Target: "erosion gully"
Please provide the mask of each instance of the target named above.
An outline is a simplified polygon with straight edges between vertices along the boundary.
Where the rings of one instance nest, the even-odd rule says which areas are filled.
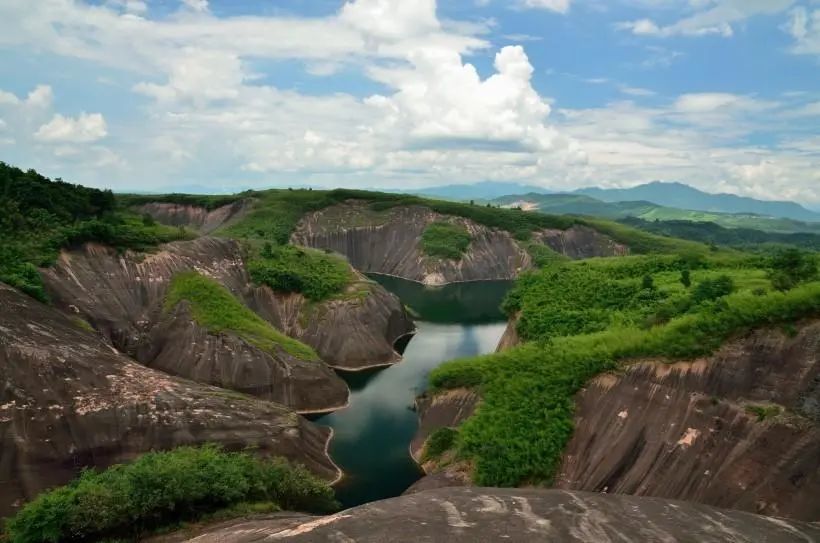
[[[403,348],[403,361],[387,368],[353,373],[340,373],[351,389],[350,406],[334,413],[312,418],[315,422],[333,428],[334,435],[330,448],[331,456],[344,472],[344,477],[336,487],[338,497],[343,506],[350,507],[372,501],[399,495],[424,474],[409,455],[409,444],[418,426],[417,414],[414,410],[414,398],[426,390],[428,373],[445,361],[494,351],[506,325],[505,317],[498,307],[512,283],[508,281],[487,281],[458,283],[432,288],[413,282],[387,276],[373,275],[373,279],[398,296],[416,320],[417,330]]]

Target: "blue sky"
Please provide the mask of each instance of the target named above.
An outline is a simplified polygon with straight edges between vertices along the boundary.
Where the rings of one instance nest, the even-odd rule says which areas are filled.
[[[685,182],[703,189],[820,205],[820,2],[816,0],[310,0],[3,0],[0,11],[0,160],[80,183],[124,190],[205,190],[221,192],[262,187],[296,185],[405,188],[489,180],[528,183],[561,190],[587,186],[627,186],[658,179]]]

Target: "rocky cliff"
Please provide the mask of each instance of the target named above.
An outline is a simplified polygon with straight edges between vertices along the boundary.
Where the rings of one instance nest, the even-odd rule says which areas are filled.
[[[712,356],[689,362],[642,361],[628,365],[618,374],[600,375],[576,396],[575,432],[566,449],[556,486],[567,489],[663,497],[813,521],[820,519],[820,428],[820,322],[804,323],[793,338],[776,329],[762,329],[729,343]],[[441,426],[458,427],[478,406],[478,398],[468,391],[457,390],[419,399],[420,429],[412,444],[416,457],[430,433]],[[409,491],[468,483],[462,466],[457,463],[441,466],[431,462],[423,467],[430,473]]]
[[[327,364],[338,369],[353,371],[392,364],[402,359],[393,346],[396,340],[413,332],[414,325],[398,298],[357,272],[357,280],[342,297],[318,304],[312,303],[299,294],[284,295],[275,293],[267,287],[259,287],[252,290],[249,305],[277,328],[313,347]]]
[[[105,247],[89,244],[79,251],[62,253],[56,265],[42,272],[46,285],[56,306],[87,321],[120,351],[151,367],[201,382],[220,386],[279,402],[304,412],[332,409],[345,405],[348,393],[345,383],[322,361],[300,360],[281,350],[274,353],[263,351],[231,333],[212,334],[190,318],[183,306],[169,313],[163,306],[169,283],[176,273],[193,270],[215,279],[241,299],[251,286],[237,242],[212,238],[200,238],[193,241],[168,244],[155,254],[117,253]]]
[[[142,214],[148,214],[158,222],[172,226],[182,226],[195,229],[203,234],[209,234],[225,224],[239,219],[249,211],[253,204],[253,199],[245,199],[211,210],[198,206],[156,202],[138,206],[135,210]]]
[[[578,394],[574,434],[567,448],[557,484],[562,488],[675,498],[769,514],[817,521],[820,517],[820,328],[820,321],[801,326],[794,338],[776,329],[760,330],[726,345],[712,357],[669,365],[655,360],[632,364],[621,373],[599,376]]]
[[[135,458],[140,453],[188,444],[219,443],[231,449],[250,447],[298,461],[325,478],[334,479],[339,472],[326,453],[329,430],[311,424],[283,406],[169,376],[136,363],[116,351],[99,336],[57,310],[37,302],[0,283],[0,415],[0,517],[11,514],[16,506],[47,488],[68,482],[85,466],[102,467]]]
[[[508,232],[486,227],[467,219],[442,215],[422,206],[402,206],[379,212],[374,211],[362,202],[349,202],[311,213],[301,220],[291,238],[295,244],[332,250],[347,256],[353,266],[361,271],[387,274],[432,285],[463,281],[516,278],[520,272],[532,266],[530,255]],[[572,258],[592,256],[608,256],[625,253],[627,249],[593,230],[585,227],[574,227],[567,231],[547,230],[535,234],[534,239]],[[421,235],[429,224],[438,221],[448,221],[463,226],[473,239],[460,261],[429,257],[423,254],[420,244]]]
[[[200,543],[248,543],[261,541],[374,543],[397,542],[495,542],[528,543],[536,541],[599,543],[635,541],[721,543],[728,541],[739,543],[767,542],[772,543],[812,542],[820,539],[820,526],[673,501],[553,490],[477,488],[448,488],[374,502],[325,517],[281,513],[263,518],[231,521],[189,533],[155,538],[154,543],[185,541]]]

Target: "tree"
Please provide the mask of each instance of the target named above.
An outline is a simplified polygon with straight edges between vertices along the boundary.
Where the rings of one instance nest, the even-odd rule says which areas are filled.
[[[642,284],[642,289],[647,290],[653,290],[654,288],[654,281],[651,275],[646,275],[643,277]]]
[[[154,226],[155,224],[155,219],[148,213],[144,213],[142,216],[142,222],[144,226],[149,227]]]
[[[691,285],[691,281],[690,272],[688,269],[685,269],[681,271],[680,281],[683,286],[688,289]]]
[[[262,256],[265,258],[273,258],[274,256],[273,248],[271,242],[265,242],[265,243],[261,252]]]
[[[781,251],[774,256],[771,261],[771,270],[769,274],[769,278],[774,288],[781,291],[785,291],[793,288],[800,283],[812,279],[816,276],[818,271],[817,264],[815,257],[795,248],[789,248]]]

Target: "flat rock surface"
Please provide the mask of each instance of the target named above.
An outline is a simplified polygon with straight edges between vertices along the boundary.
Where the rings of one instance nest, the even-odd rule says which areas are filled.
[[[429,491],[371,503],[330,516],[307,519],[291,518],[273,518],[235,521],[214,526],[187,540],[198,543],[245,543],[267,541],[369,543],[410,542],[444,542],[449,543],[554,541],[587,543],[626,542],[769,543],[811,542],[820,540],[820,526],[697,505],[658,499],[553,490],[476,488],[449,488]]]

